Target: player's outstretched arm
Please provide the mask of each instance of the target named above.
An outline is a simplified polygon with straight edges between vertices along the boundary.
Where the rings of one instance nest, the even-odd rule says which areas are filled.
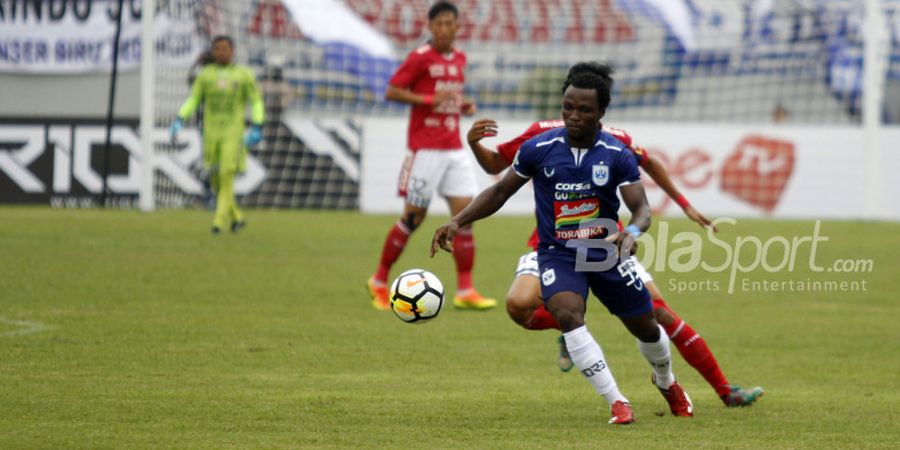
[[[719,231],[717,226],[713,224],[711,220],[704,215],[698,211],[684,199],[683,201],[685,204],[682,208],[687,217],[701,226],[705,228],[711,227],[714,233]]]
[[[439,248],[452,253],[452,242],[459,228],[491,215],[502,207],[510,197],[530,180],[510,171],[499,181],[486,189],[480,194],[466,207],[455,216],[446,224],[438,228],[434,234],[431,247],[431,257],[436,254]]]
[[[668,174],[665,168],[659,161],[647,154],[643,169],[666,193],[671,198],[681,207],[686,216],[703,227],[708,227],[712,226],[714,232],[718,232],[718,228],[705,216],[696,210],[687,200],[674,184]]]
[[[478,163],[486,173],[493,175],[500,173],[509,166],[508,162],[498,152],[493,151],[482,145],[480,141],[485,137],[496,135],[498,127],[496,121],[489,119],[480,119],[474,123],[467,133],[467,141]]]

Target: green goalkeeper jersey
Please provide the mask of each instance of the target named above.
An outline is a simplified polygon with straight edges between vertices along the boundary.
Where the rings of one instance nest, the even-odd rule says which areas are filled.
[[[204,108],[204,133],[215,133],[238,129],[243,130],[246,105],[249,101],[252,105],[251,120],[253,124],[262,125],[265,116],[264,105],[260,91],[256,83],[254,74],[250,68],[233,64],[226,66],[211,63],[201,70],[193,84],[191,94],[179,110],[178,117],[185,120],[191,116],[202,101]]]

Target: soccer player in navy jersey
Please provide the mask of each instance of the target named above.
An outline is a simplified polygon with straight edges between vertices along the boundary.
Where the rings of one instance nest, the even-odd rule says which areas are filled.
[[[739,407],[752,405],[765,393],[761,387],[746,388],[729,382],[704,338],[669,306],[660,290],[649,273],[633,256],[635,270],[651,295],[656,318],[686,362],[700,373],[728,407]],[[531,330],[560,329],[559,325],[543,304],[541,297],[540,276],[537,254],[539,242],[536,229],[526,244],[533,250],[520,257],[515,272],[515,277],[506,296],[507,311],[512,320],[524,328]],[[480,119],[473,124],[467,134],[468,143],[481,167],[489,174],[499,174],[512,164],[520,146],[529,139],[551,129],[565,127],[565,122],[559,119],[537,121],[516,137],[497,146],[496,151],[487,148],[480,142],[484,137],[496,135],[498,126],[496,121],[489,119]],[[601,124],[601,129],[615,136],[635,158],[639,167],[681,207],[686,216],[704,228],[711,227],[713,231],[717,231],[708,218],[694,208],[674,184],[663,165],[642,147],[635,143],[631,135],[624,130]],[[560,370],[568,372],[574,365],[565,344],[564,336],[558,335],[559,353],[557,360]],[[569,75],[582,71],[601,70],[593,66],[599,63],[584,63],[571,67]]]
[[[669,339],[655,319],[650,296],[634,269],[631,257],[634,239],[650,227],[650,210],[634,157],[616,137],[600,128],[600,122],[610,101],[612,82],[609,66],[595,66],[595,70],[574,73],[564,84],[562,116],[566,126],[545,132],[525,142],[519,149],[511,171],[475,198],[472,203],[435,231],[431,252],[433,257],[439,247],[452,252],[452,241],[459,229],[494,213],[529,180],[533,180],[539,238],[538,260],[541,280],[541,295],[547,308],[560,325],[573,362],[595,389],[610,404],[613,424],[633,423],[633,413],[627,398],[619,391],[599,345],[587,329],[584,320],[589,288],[637,339],[640,351],[651,365],[653,382],[660,390],[675,415],[689,417],[693,415],[692,403],[672,373]],[[617,188],[632,216],[630,223],[621,233],[616,228],[618,206]]]

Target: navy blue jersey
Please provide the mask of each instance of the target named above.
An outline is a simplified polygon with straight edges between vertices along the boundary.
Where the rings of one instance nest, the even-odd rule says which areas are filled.
[[[513,164],[514,171],[520,176],[533,179],[538,233],[542,247],[559,245],[565,249],[567,240],[601,238],[608,234],[607,228],[596,225],[592,220],[600,218],[618,221],[618,211],[620,204],[617,194],[617,188],[622,185],[639,182],[640,176],[636,160],[624,143],[607,131],[599,129],[593,147],[580,149],[571,147],[568,141],[568,131],[564,128],[556,128],[538,135],[527,141],[520,147]],[[606,253],[598,254],[591,252],[595,257],[603,257]]]

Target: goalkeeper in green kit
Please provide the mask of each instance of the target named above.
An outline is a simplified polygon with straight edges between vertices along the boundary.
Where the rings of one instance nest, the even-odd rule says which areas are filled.
[[[246,170],[246,147],[254,145],[261,141],[265,113],[263,100],[251,69],[232,63],[234,48],[232,39],[227,36],[216,36],[212,42],[212,52],[214,63],[203,67],[193,84],[191,94],[181,107],[177,119],[170,125],[170,136],[174,142],[185,121],[192,115],[199,105],[203,102],[203,154],[204,166],[209,172],[212,189],[216,192],[216,209],[211,231],[215,235],[228,226],[236,233],[247,224],[235,200],[234,185],[235,175]],[[247,102],[252,104],[251,126],[245,135],[244,122]]]

